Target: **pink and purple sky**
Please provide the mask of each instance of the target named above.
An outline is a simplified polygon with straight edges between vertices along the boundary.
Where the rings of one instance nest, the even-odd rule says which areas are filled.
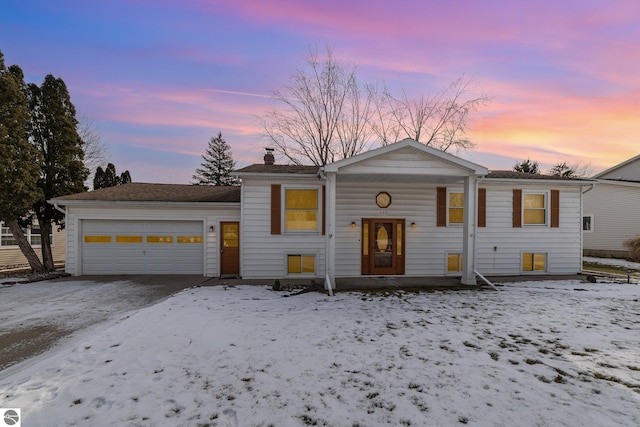
[[[65,80],[79,114],[93,120],[118,172],[129,169],[135,182],[189,183],[210,138],[220,131],[231,147],[238,167],[261,162],[266,141],[255,117],[271,107],[270,95],[287,83],[296,69],[304,66],[303,58],[311,46],[331,45],[337,58],[355,62],[362,81],[384,80],[391,88],[403,88],[410,95],[433,94],[464,73],[475,76],[478,92],[493,95],[493,101],[472,117],[470,135],[477,148],[459,155],[491,169],[511,169],[515,163],[528,158],[539,161],[543,171],[560,162],[590,164],[592,172],[599,172],[640,153],[640,2],[636,0],[482,0],[423,1],[413,0],[268,0],[108,0],[97,2],[81,0],[3,0],[0,12],[0,47],[7,65],[21,65],[27,81],[40,84],[47,73]]]

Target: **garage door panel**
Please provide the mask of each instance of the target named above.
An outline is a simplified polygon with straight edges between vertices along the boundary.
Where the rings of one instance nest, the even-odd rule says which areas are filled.
[[[142,221],[108,220],[84,220],[83,225],[82,252],[83,274],[203,274],[203,223],[199,221]]]

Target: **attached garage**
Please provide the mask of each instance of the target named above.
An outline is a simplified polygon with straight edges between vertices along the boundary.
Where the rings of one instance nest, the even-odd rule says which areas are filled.
[[[67,236],[65,270],[72,275],[89,275],[184,274],[218,277],[224,274],[239,275],[239,266],[234,265],[234,269],[231,273],[229,256],[239,261],[240,203],[240,187],[233,186],[228,187],[201,185],[129,183],[122,185],[60,197],[49,201],[57,207],[66,211],[65,223]]]
[[[97,274],[203,274],[204,254],[203,221],[137,221],[115,220],[84,220],[81,225],[82,233],[81,243],[82,265],[82,274],[88,275]]]

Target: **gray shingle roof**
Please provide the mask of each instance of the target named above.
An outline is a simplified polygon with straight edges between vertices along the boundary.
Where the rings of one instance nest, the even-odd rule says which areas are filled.
[[[579,178],[571,178],[549,175],[526,173],[518,172],[510,170],[497,170],[491,171],[486,176],[486,178],[503,179],[512,179],[535,180],[554,180],[579,181],[584,180]]]
[[[179,184],[127,183],[127,184],[86,192],[59,197],[53,200],[60,202],[80,200],[87,201],[103,201],[178,202],[203,202],[240,203],[240,187],[236,186],[183,185]]]
[[[309,174],[313,175],[317,174],[320,168],[319,166],[297,165],[278,165],[254,164],[234,171],[238,173],[253,173],[276,174]]]

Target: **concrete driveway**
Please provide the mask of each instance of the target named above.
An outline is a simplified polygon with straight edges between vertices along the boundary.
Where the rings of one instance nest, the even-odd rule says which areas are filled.
[[[10,367],[42,353],[63,341],[76,335],[84,329],[92,327],[99,327],[101,322],[126,316],[129,312],[155,303],[183,289],[205,284],[209,278],[198,276],[93,276],[71,277],[22,284],[0,285],[0,299],[2,306],[0,317],[0,378],[7,375]]]

